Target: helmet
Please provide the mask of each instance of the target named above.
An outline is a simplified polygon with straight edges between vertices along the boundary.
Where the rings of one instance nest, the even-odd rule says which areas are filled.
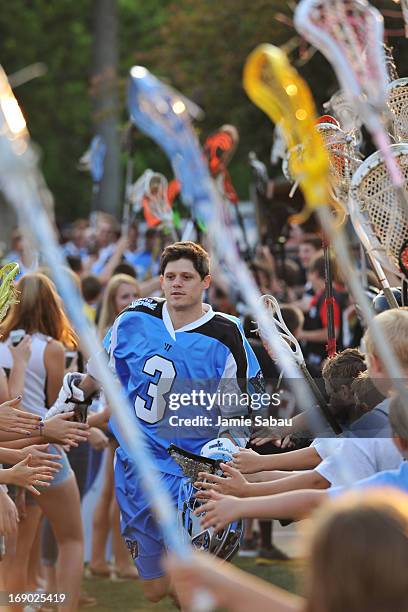
[[[200,452],[200,456],[224,462],[230,461],[233,453],[237,452],[240,449],[228,438],[216,438],[206,443],[202,448]]]
[[[391,308],[390,307],[386,298],[383,291],[380,291],[377,296],[374,297],[373,302],[373,307],[376,314],[378,314]],[[391,291],[393,294],[399,306],[402,306],[402,295],[400,287],[391,287]]]
[[[197,490],[194,486],[191,478],[183,478],[179,491],[178,508],[179,526],[184,540],[189,541],[194,548],[207,551],[225,560],[229,560],[238,551],[243,530],[243,524],[241,520],[228,524],[221,532],[215,533],[213,528],[202,529],[201,524],[202,515],[196,516],[193,512],[200,507],[203,502],[195,497]],[[206,443],[199,454],[203,457],[216,461],[216,466],[213,471],[222,476],[222,471],[219,467],[219,463],[231,460],[232,455],[238,448],[229,438],[217,438]]]
[[[202,515],[196,516],[193,512],[204,503],[193,496],[197,491],[189,478],[184,478],[179,490],[178,509],[179,524],[180,532],[184,541],[190,542],[192,546],[198,550],[204,550],[225,560],[230,560],[238,550],[243,530],[243,522],[240,520],[229,524],[221,531],[216,534],[213,528],[202,529],[201,524]]]

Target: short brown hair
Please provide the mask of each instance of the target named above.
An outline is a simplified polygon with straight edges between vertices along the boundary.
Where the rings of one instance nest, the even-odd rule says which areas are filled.
[[[177,242],[166,247],[162,253],[160,261],[160,274],[163,275],[165,271],[167,264],[172,261],[177,261],[181,259],[187,259],[191,261],[195,269],[202,279],[210,273],[210,263],[208,253],[198,244],[191,241],[184,241],[182,242]]]
[[[281,306],[281,313],[284,321],[290,332],[293,334],[298,330],[302,328],[304,323],[304,315],[302,311],[297,307],[289,304],[285,304]]]
[[[366,371],[366,365],[364,360],[364,356],[358,349],[352,348],[347,348],[325,361],[322,371],[322,375],[325,381],[329,382],[330,386],[335,390],[339,390],[342,385],[350,386],[353,381],[360,373]]]
[[[312,246],[316,251],[320,251],[322,248],[322,238],[318,237],[311,236],[306,238],[302,239],[299,245],[306,244]]]
[[[360,405],[364,405],[367,410],[371,410],[385,399],[382,393],[378,390],[369,376],[367,371],[362,371],[353,379],[351,386],[351,391],[356,397]]]

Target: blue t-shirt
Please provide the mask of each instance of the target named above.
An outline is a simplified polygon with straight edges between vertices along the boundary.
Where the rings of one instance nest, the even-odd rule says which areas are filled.
[[[206,304],[207,311],[201,318],[181,328],[174,330],[165,301],[160,298],[142,298],[131,304],[116,320],[105,340],[105,346],[108,350],[110,366],[119,378],[133,408],[128,417],[137,419],[155,459],[158,469],[165,473],[181,475],[180,469],[166,451],[171,443],[198,455],[204,444],[231,428],[224,422],[224,418],[242,419],[243,426],[237,430],[243,436],[249,432],[248,420],[251,409],[250,393],[262,390],[262,376],[257,359],[244,335],[239,319],[220,313],[216,313]],[[111,417],[111,428],[123,451],[125,446],[114,416]]]
[[[397,488],[408,494],[408,461],[404,460],[398,470],[383,471],[363,480],[359,481],[352,486],[351,490],[357,489],[357,490],[369,487],[392,487]],[[349,489],[345,487],[333,487],[328,490],[329,497],[335,497]]]

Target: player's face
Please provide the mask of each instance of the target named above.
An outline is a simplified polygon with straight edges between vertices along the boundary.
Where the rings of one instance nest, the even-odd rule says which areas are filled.
[[[165,297],[169,305],[176,309],[184,310],[195,306],[202,301],[202,297],[203,291],[209,287],[210,279],[209,275],[202,279],[190,260],[186,259],[181,259],[168,263],[163,274],[160,278],[161,286]]]
[[[115,303],[116,311],[118,314],[125,308],[133,301],[138,297],[137,292],[135,287],[127,283],[121,283],[118,288],[115,298]]]

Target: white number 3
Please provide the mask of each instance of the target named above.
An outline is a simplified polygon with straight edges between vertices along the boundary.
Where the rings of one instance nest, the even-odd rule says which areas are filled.
[[[152,424],[161,420],[164,415],[166,407],[166,401],[163,396],[170,391],[176,374],[176,371],[172,362],[158,355],[148,358],[143,367],[143,372],[151,376],[155,376],[159,372],[159,377],[156,383],[149,382],[147,394],[152,400],[150,408],[146,408],[147,401],[137,394],[134,405],[136,414],[140,419]]]

